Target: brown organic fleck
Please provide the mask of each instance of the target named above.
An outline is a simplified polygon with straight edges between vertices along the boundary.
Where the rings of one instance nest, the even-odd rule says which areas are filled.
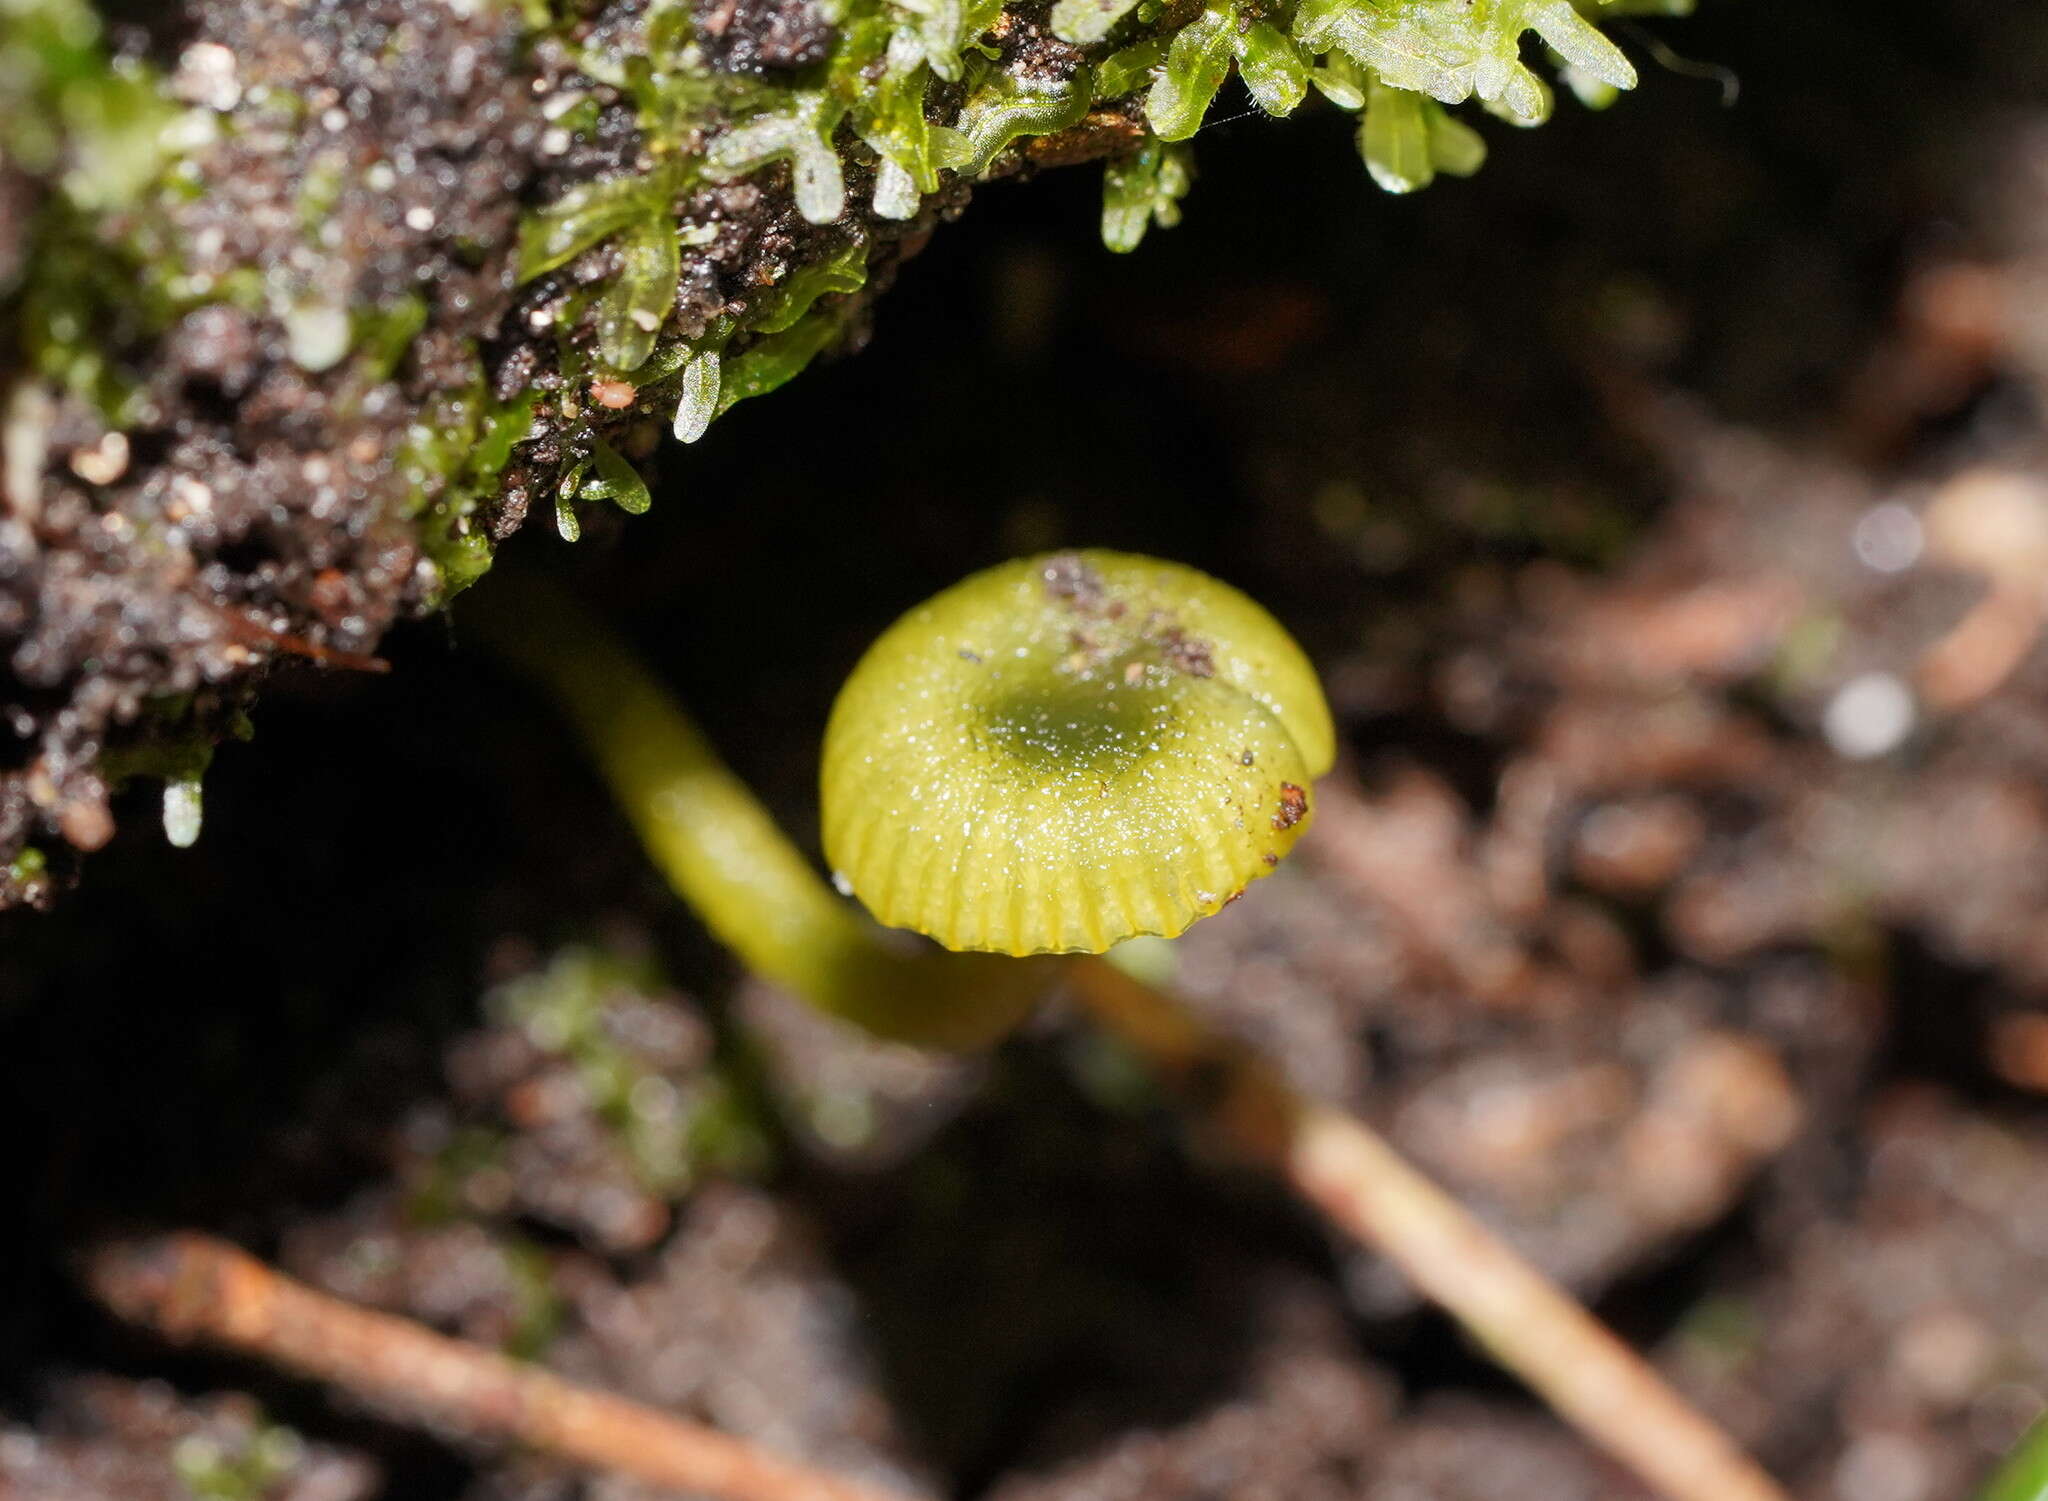
[[[1213,656],[1208,643],[1200,638],[1190,636],[1177,627],[1170,627],[1161,634],[1161,656],[1168,666],[1189,676],[1200,678],[1213,677],[1215,670]]]
[[[1091,613],[1102,608],[1105,592],[1099,574],[1075,553],[1061,553],[1048,560],[1043,571],[1046,591],[1051,597],[1065,601],[1076,610]]]
[[[1272,817],[1272,827],[1277,830],[1283,830],[1293,827],[1306,817],[1308,808],[1308,798],[1303,788],[1290,782],[1282,782],[1279,811]]]

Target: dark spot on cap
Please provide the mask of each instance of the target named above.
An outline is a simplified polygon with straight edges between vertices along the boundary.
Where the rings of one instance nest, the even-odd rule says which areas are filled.
[[[1063,600],[1078,611],[1091,612],[1101,609],[1104,603],[1105,591],[1099,574],[1075,553],[1061,553],[1050,558],[1044,566],[1043,575],[1046,591],[1051,597]]]
[[[1262,856],[1263,861],[1269,867],[1276,867],[1279,862],[1279,856],[1269,852]]]
[[[1161,635],[1161,656],[1168,666],[1189,676],[1200,678],[1208,678],[1214,676],[1215,668],[1211,649],[1206,641],[1188,635],[1177,627],[1169,627]]]
[[[1285,830],[1299,823],[1307,815],[1308,805],[1307,795],[1303,788],[1290,782],[1282,782],[1279,810],[1272,818],[1272,827],[1277,830]]]

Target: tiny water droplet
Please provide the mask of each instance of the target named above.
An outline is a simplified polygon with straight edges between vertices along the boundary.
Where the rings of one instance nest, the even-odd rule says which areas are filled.
[[[198,776],[170,780],[164,789],[162,817],[167,842],[178,848],[188,848],[195,844],[201,831],[203,811],[202,785]]]

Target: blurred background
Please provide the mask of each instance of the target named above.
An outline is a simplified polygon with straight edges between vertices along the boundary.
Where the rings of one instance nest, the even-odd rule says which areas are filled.
[[[1275,1055],[1305,1089],[1358,1111],[1586,1298],[1806,1498],[1961,1499],[2048,1401],[2048,472],[2048,18],[2026,4],[1706,1],[1698,18],[1615,29],[1645,73],[1638,93],[1523,134],[1487,121],[1488,166],[1404,200],[1374,190],[1334,112],[1273,123],[1228,94],[1201,136],[1186,223],[1120,258],[1100,248],[1095,168],[986,187],[882,298],[867,346],[661,454],[652,514],[587,518],[576,547],[530,527],[510,554],[568,579],[617,619],[792,830],[815,847],[815,750],[837,682],[895,614],[980,565],[1063,543],[1139,549],[1211,569],[1272,606],[1321,666],[1347,747],[1297,859],[1156,959],[1206,1012]],[[0,914],[0,1118],[15,1143],[0,1264],[0,1495],[33,1497],[625,1499],[632,1486],[473,1446],[228,1358],[172,1352],[119,1326],[75,1291],[74,1258],[107,1235],[181,1225],[222,1232],[309,1280],[851,1472],[947,1495],[1039,1498],[1624,1498],[1639,1494],[1387,1273],[1183,1128],[1130,1060],[1056,1015],[981,1061],[869,1045],[742,976],[668,895],[547,709],[464,640],[462,607],[388,641],[389,678],[309,671],[272,680],[249,742],[217,756],[196,849],[168,848],[145,790],[119,809],[122,834],[53,915]]]

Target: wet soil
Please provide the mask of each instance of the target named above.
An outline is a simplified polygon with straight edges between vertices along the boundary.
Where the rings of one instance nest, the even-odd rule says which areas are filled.
[[[1917,7],[1906,17],[1845,3],[1773,13],[1726,5],[1664,36],[1742,76],[1734,110],[1707,81],[1656,73],[1612,115],[1493,135],[1485,173],[1399,202],[1369,192],[1335,123],[1240,120],[1206,131],[1187,224],[1120,261],[1095,246],[1092,173],[995,191],[900,280],[868,351],[735,412],[668,472],[650,516],[512,545],[613,612],[795,830],[815,827],[815,747],[834,686],[872,636],[915,600],[998,558],[1060,545],[1127,546],[1206,566],[1274,606],[1322,667],[1346,747],[1296,857],[1173,948],[1176,983],[1315,1093],[1361,1112],[1599,1310],[1812,1501],[1960,1501],[2048,1398],[2048,651],[2043,648],[2048,130],[2024,91],[2048,38],[1999,7]],[[222,751],[197,848],[170,851],[141,802],[62,911],[0,917],[0,1096],[20,1167],[0,1289],[0,1494],[620,1498],[640,1493],[124,1330],[75,1291],[73,1258],[106,1234],[186,1224],[223,1232],[312,1281],[873,1480],[1000,1501],[1370,1497],[1622,1501],[1640,1493],[1501,1376],[1373,1257],[1346,1246],[1175,1115],[1128,1058],[1055,1012],[985,1060],[951,1061],[861,1041],[739,975],[667,897],[546,711],[464,645],[459,614],[393,636],[389,678],[306,671],[272,684],[251,743]]]

